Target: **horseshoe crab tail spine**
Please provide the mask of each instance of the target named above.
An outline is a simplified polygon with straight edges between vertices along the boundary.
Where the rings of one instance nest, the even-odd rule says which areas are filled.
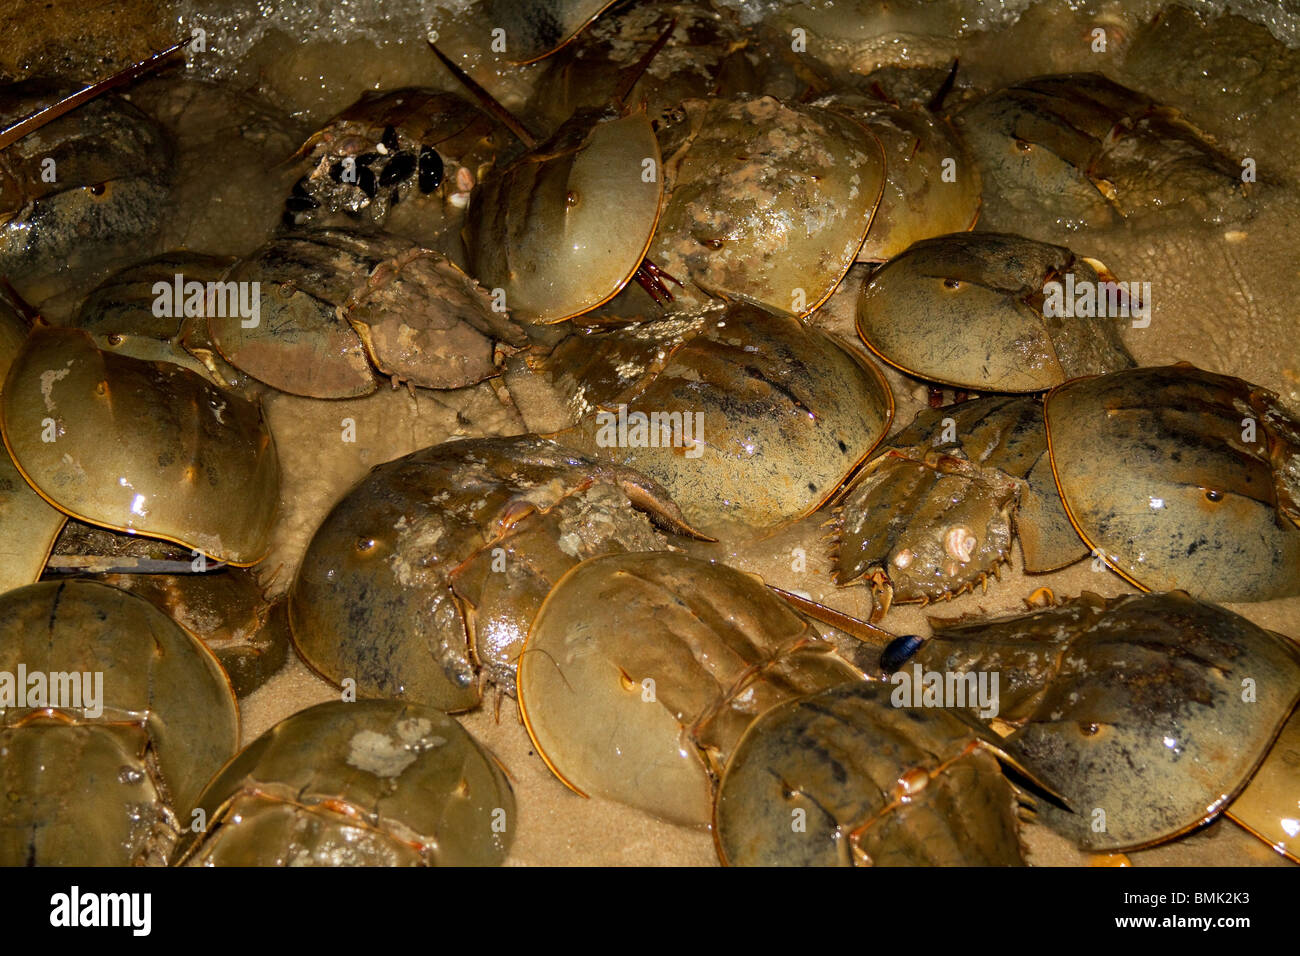
[[[130,82],[136,78],[157,68],[173,54],[187,46],[192,38],[181,41],[130,66],[14,123],[0,132],[0,151],[32,132],[107,91]]]
[[[949,71],[944,80],[926,105],[926,109],[933,113],[939,113],[942,109],[944,102],[954,86],[959,67],[959,58],[954,58]]]
[[[802,596],[769,584],[766,586],[798,611],[818,621],[836,628],[871,645],[880,646],[897,639],[895,635],[885,630]]]
[[[676,27],[677,19],[674,17],[647,51],[638,61],[626,70],[614,97],[614,103],[621,108],[626,105],[626,100],[654,59],[667,43]]]
[[[442,63],[453,75],[474,97],[480,105],[500,121],[530,150],[537,146],[538,139],[525,127],[523,123],[462,69],[441,51],[433,41],[428,41],[430,47]]]

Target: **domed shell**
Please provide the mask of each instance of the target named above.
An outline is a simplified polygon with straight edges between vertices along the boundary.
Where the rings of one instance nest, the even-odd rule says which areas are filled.
[[[278,504],[279,468],[272,438],[258,406],[212,385],[187,369],[169,363],[145,361],[97,350],[88,332],[45,327],[34,330],[11,366],[0,400],[5,445],[22,475],[45,498],[66,514],[90,523],[177,542],[216,559],[240,565],[253,564],[266,553]]]
[[[508,853],[515,826],[515,800],[503,768],[456,720],[423,705],[391,700],[322,703],[284,719],[240,752],[208,785],[198,803],[205,825],[200,832],[189,832],[178,849],[180,862],[187,865],[252,866],[499,865]]]
[[[1067,383],[1050,393],[1045,404],[1052,468],[1069,518],[1088,546],[1122,576],[1147,591],[1181,589],[1208,600],[1233,602],[1266,600],[1300,593],[1300,425],[1278,404],[1276,395],[1242,380],[1183,365],[1128,370]]]
[[[960,233],[917,242],[877,271],[864,286],[857,305],[857,331],[862,340],[877,356],[911,375],[956,387],[984,392],[1042,392],[1072,377],[1116,370],[1134,365],[1118,334],[1118,325],[1131,319],[1077,313],[1070,291],[1089,289],[1109,307],[1109,292],[1100,285],[1110,277],[1099,274],[1094,265],[1065,248],[1006,234]],[[1117,310],[1127,316],[1130,310],[1116,287]],[[1061,283],[1057,299],[1048,299],[1050,282]]]

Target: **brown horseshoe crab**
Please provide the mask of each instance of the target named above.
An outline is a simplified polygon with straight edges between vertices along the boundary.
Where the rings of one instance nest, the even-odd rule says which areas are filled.
[[[743,96],[730,99],[691,100],[682,104],[680,119],[659,129],[668,199],[648,253],[656,265],[689,284],[677,298],[679,310],[696,307],[713,295],[756,304],[784,314],[802,316],[814,311],[831,295],[857,257],[881,197],[885,179],[885,157],[879,141],[866,127],[833,111],[783,103],[772,97]]]
[[[893,414],[893,397],[881,374],[855,351],[842,347],[831,335],[803,326],[798,320],[737,303],[727,308],[595,334],[576,333],[558,344],[547,357],[525,357],[506,378],[508,387],[525,395],[521,363],[553,389],[565,420],[576,423],[555,436],[586,451],[641,471],[665,487],[693,525],[713,535],[742,527],[750,534],[804,517],[829,498],[886,433]]]
[[[1242,380],[1183,365],[1133,369],[1067,383],[1049,394],[1045,406],[1052,465],[1064,505],[1081,538],[1117,573],[1144,590],[1181,589],[1213,601],[1257,601],[1300,593],[1300,423],[1280,405],[1276,394]]]
[[[388,700],[322,703],[286,718],[245,748],[211,780],[197,803],[203,826],[187,832],[177,852],[178,866],[498,866],[507,855],[515,830],[515,802],[507,777],[493,756],[452,718],[416,703]]]
[[[715,782],[742,733],[754,718],[779,702],[862,677],[804,620],[752,576],[675,552],[610,555],[575,566],[555,585],[534,620],[519,665],[519,708],[538,752],[561,781],[581,795],[602,795],[678,823],[701,826],[709,822]]]
[[[836,508],[832,552],[837,584],[845,585],[866,577],[881,599],[881,614],[894,602],[923,601],[948,598],[982,584],[1008,560],[1013,532],[1020,542],[1026,570],[1034,574],[1056,570],[1084,557],[1088,550],[1072,528],[1057,493],[1048,455],[1041,400],[1035,396],[990,396],[952,406],[922,410],[908,427],[890,439],[884,452],[862,469],[843,493]]]
[[[715,839],[720,859],[729,865],[829,866],[900,866],[933,865],[1004,866],[1024,865],[1017,824],[1017,796],[1000,770],[998,760],[1003,755],[996,737],[950,710],[895,706],[890,686],[877,682],[856,682],[785,702],[767,711],[749,727],[728,764],[719,789],[715,813]]]
[[[24,479],[6,449],[0,448],[0,593],[24,585],[34,583],[38,578],[59,532],[67,517],[40,496]],[[0,396],[3,392],[3,383],[13,359],[18,355],[28,334],[27,326],[14,310],[0,302]]]
[[[279,468],[272,439],[257,405],[215,387],[191,371],[171,363],[146,361],[98,350],[86,331],[38,326],[11,365],[0,400],[4,442],[16,467],[39,494],[71,517],[118,530],[174,541],[218,560],[240,565],[254,564],[266,554],[278,503]]]
[[[1224,811],[1225,815],[1293,861],[1300,862],[1300,708],[1296,708],[1286,723],[1266,757],[1243,791]]]
[[[336,684],[350,678],[361,696],[401,697],[457,712],[479,704],[485,679],[512,694],[517,659],[531,620],[556,579],[584,558],[616,551],[656,550],[668,546],[650,520],[673,532],[693,533],[662,487],[630,469],[606,464],[536,436],[449,441],[377,467],[337,504],[314,535],[290,593],[290,618],[295,644],[309,665]]]
[[[814,105],[837,111],[863,124],[879,139],[885,155],[885,181],[881,199],[856,259],[860,262],[884,262],[899,254],[919,240],[972,229],[980,214],[982,191],[980,172],[960,136],[941,117],[918,110],[897,108],[868,95],[846,92],[833,94],[816,101]]]
[[[1103,226],[1148,211],[1183,205],[1193,207],[1199,216],[1221,222],[1248,216],[1247,185],[1242,182],[1239,166],[1176,111],[1095,72],[1038,77],[1017,83],[961,109],[955,119],[992,190],[1018,208],[1031,198],[1034,212],[1043,206],[1058,213],[1060,222],[1069,226]]]
[[[877,271],[864,286],[856,307],[859,338],[880,358],[910,375],[964,389],[1010,393],[1044,391],[1072,377],[1127,368],[1134,365],[1118,334],[1117,319],[1074,310],[1047,306],[1048,283],[1059,283],[1061,290],[1090,288],[1108,304],[1110,273],[1065,248],[1012,235],[976,232],[948,235],[918,242]],[[1138,305],[1121,296],[1121,312],[1126,316]]]
[[[947,674],[995,673],[1000,677],[997,718],[1016,730],[1004,743],[1006,750],[1067,802],[1073,813],[1044,805],[1043,820],[1089,850],[1135,849],[1169,839],[1213,818],[1242,791],[1300,697],[1300,649],[1286,637],[1260,628],[1229,611],[1178,592],[1104,598],[1088,593],[1063,605],[996,619],[941,622],[905,667]]]
[[[577,111],[602,106],[610,90],[620,86],[640,52],[655,42],[670,22],[673,28],[662,50],[637,78],[626,97],[628,103],[646,102],[648,115],[655,124],[668,120],[682,101],[710,96],[727,96],[756,89],[764,64],[743,29],[708,3],[668,1],[624,5],[599,20],[549,59],[528,103],[528,110],[555,127]]]
[[[164,541],[121,534],[69,520],[54,544],[43,578],[56,580],[71,575],[102,583],[139,596],[158,608],[208,648],[226,671],[237,697],[244,698],[268,680],[287,660],[290,644],[286,601],[269,602],[252,569],[213,565],[184,548]]]
[[[90,333],[99,349],[145,360],[170,362],[188,368],[216,385],[250,399],[257,398],[260,384],[226,362],[209,337],[207,316],[216,306],[216,295],[209,295],[210,283],[219,282],[235,260],[228,257],[173,251],[120,270],[91,291],[81,303],[72,324]]]
[[[229,364],[282,391],[314,398],[346,398],[369,394],[378,388],[376,372],[422,387],[448,389],[474,384],[496,374],[495,349],[499,342],[521,347],[526,341],[522,331],[494,306],[489,294],[444,256],[398,237],[337,229],[322,229],[276,238],[233,266],[224,278],[226,289],[251,289],[250,318],[230,311],[208,316],[211,338]]]
[[[143,600],[102,584],[73,581],[39,583],[0,594],[0,670],[10,680],[0,687],[0,773],[6,798],[0,808],[0,861],[5,865],[123,865],[166,862],[180,831],[190,824],[189,812],[207,779],[238,749],[238,713],[228,680],[212,655],[161,612]]]
[[[529,64],[550,55],[571,41],[604,11],[614,4],[615,0],[538,0],[524,4],[508,0],[484,0],[485,12],[490,23],[504,31],[507,54],[516,65]]]
[[[172,172],[172,145],[159,125],[127,100],[107,94],[87,102],[6,147],[0,154],[0,274],[16,277],[41,276],[69,268],[96,267],[140,243],[157,229],[166,207]],[[50,89],[28,82],[0,90],[0,126],[49,106],[59,98]]]
[[[663,183],[659,146],[648,116],[640,109],[625,113],[588,111],[573,116],[547,141],[540,143],[509,166],[486,177],[471,198],[464,235],[471,273],[488,289],[503,289],[506,305],[519,320],[550,325],[589,311],[614,297],[641,269],[659,220]]]

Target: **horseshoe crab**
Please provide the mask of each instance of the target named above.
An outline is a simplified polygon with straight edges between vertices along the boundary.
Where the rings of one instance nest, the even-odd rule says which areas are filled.
[[[1286,723],[1266,757],[1243,791],[1224,811],[1225,815],[1293,861],[1300,862],[1300,829],[1296,828],[1300,809],[1300,709],[1296,709]]]
[[[738,744],[722,778],[715,810],[715,839],[720,860],[729,865],[915,866],[919,865],[1024,866],[1017,821],[1017,797],[997,763],[1003,755],[997,738],[950,710],[895,706],[890,687],[879,682],[856,682],[779,704],[754,721]]]
[[[69,267],[92,267],[125,251],[127,246],[151,235],[157,228],[166,206],[172,172],[172,146],[157,123],[126,100],[114,95],[101,95],[21,138],[0,152],[0,273],[13,277],[49,274]],[[0,126],[45,108],[61,98],[48,88],[28,81],[0,91]]]
[[[310,137],[295,154],[310,170],[297,182],[285,204],[285,224],[296,226],[317,224],[324,212],[343,213],[382,225],[397,203],[436,195],[434,202],[421,202],[421,217],[433,215],[459,221],[473,187],[491,168],[500,145],[497,125],[489,116],[458,95],[431,89],[405,88],[383,92],[369,91]]]
[[[493,756],[452,718],[419,704],[389,700],[322,703],[284,719],[243,750],[206,786],[195,813],[207,826],[186,833],[177,853],[178,866],[498,866],[507,855],[515,827],[515,802],[507,777]]]
[[[228,289],[252,288],[252,320],[231,313],[209,315],[209,334],[224,358],[240,370],[281,391],[316,398],[346,398],[369,394],[377,390],[376,371],[427,388],[449,389],[474,384],[495,374],[494,352],[498,341],[521,347],[527,339],[505,314],[495,310],[490,295],[444,256],[400,238],[331,228],[276,238],[228,271],[224,285]]]
[[[211,654],[167,617],[145,601],[100,583],[74,581],[38,583],[0,594],[0,671],[9,681],[0,681],[0,773],[6,798],[0,808],[0,864],[93,866],[165,863],[204,783],[238,748],[238,718],[234,696],[223,672]]]
[[[596,794],[642,809],[673,822],[701,826],[709,822],[715,782],[742,733],[755,717],[784,700],[861,678],[862,674],[836,653],[809,624],[750,575],[675,552],[612,555],[588,560],[569,571],[552,589],[534,620],[519,663],[519,703],[524,722],[539,754],[559,779],[580,795]]]
[[[258,397],[259,383],[224,361],[208,334],[206,316],[216,305],[216,296],[207,294],[211,284],[220,281],[235,259],[176,250],[116,272],[88,294],[80,306],[72,324],[90,333],[98,349],[150,361],[164,361],[181,365],[222,388],[251,399]],[[190,283],[199,283],[203,290],[198,294]]]
[[[660,268],[693,284],[703,294],[748,302],[790,315],[803,316],[817,309],[830,295],[855,261],[881,198],[885,177],[885,157],[880,143],[866,127],[833,111],[783,103],[775,98],[742,96],[732,99],[689,100],[681,105],[681,119],[659,130],[668,199],[648,253]],[[690,309],[705,300],[687,287],[677,298],[676,309]]]
[[[614,4],[615,0],[542,0],[523,5],[509,0],[485,0],[484,9],[487,20],[494,28],[504,29],[506,48],[511,61],[517,65],[529,64],[550,55],[571,41],[604,11]]]
[[[486,288],[503,290],[508,308],[518,320],[550,325],[592,310],[617,294],[640,271],[659,219],[663,184],[659,146],[649,119],[641,109],[625,113],[588,111],[576,114],[551,137],[504,169],[488,175],[472,195],[464,232],[470,271]]]
[[[1117,573],[1144,590],[1181,589],[1213,601],[1259,601],[1300,592],[1300,423],[1282,408],[1276,394],[1239,379],[1183,365],[1134,369],[1067,383],[1053,391],[1046,400],[1046,420],[1052,466],[1067,513],[1083,540]]]
[[[881,599],[882,615],[892,603],[950,598],[986,581],[1008,559],[1013,531],[1020,542],[1026,570],[1034,574],[1056,570],[1084,557],[1088,551],[1070,524],[1057,493],[1048,455],[1041,400],[1034,396],[1013,397],[991,396],[952,406],[922,410],[908,427],[893,437],[886,450],[857,474],[837,505],[832,551],[836,582],[843,586],[866,576]]]
[[[528,102],[529,111],[556,126],[579,110],[602,107],[609,90],[617,88],[641,51],[654,43],[670,20],[673,27],[664,47],[640,75],[627,96],[628,103],[647,102],[647,114],[655,124],[669,120],[682,101],[715,95],[724,97],[755,89],[763,63],[751,48],[744,32],[718,11],[704,3],[646,2],[620,8],[601,18],[547,61],[546,68]]]
[[[35,582],[66,519],[64,514],[46,502],[24,479],[6,449],[0,449],[0,592]],[[13,360],[19,353],[28,333],[26,323],[10,308],[0,301],[0,387]]]
[[[1038,77],[1015,84],[959,110],[954,119],[993,190],[1017,208],[1037,213],[1045,207],[1059,214],[1059,222],[1070,227],[1108,225],[1146,211],[1182,206],[1192,208],[1199,217],[1220,223],[1248,216],[1247,187],[1235,162],[1219,150],[1208,137],[1174,110],[1095,72]]]
[[[1135,849],[1169,839],[1214,818],[1244,788],[1300,696],[1300,651],[1290,639],[1263,629],[1224,609],[1177,592],[1103,598],[1087,593],[1074,601],[1022,615],[970,621],[940,622],[910,663],[924,671],[1000,674],[999,719],[1017,730],[1002,743],[1006,750],[1067,802],[1073,813],[1043,806],[1043,820],[1089,850]]]
[[[166,542],[124,535],[70,520],[54,543],[44,578],[53,580],[71,573],[141,597],[162,611],[211,650],[227,674],[237,697],[242,699],[263,684],[287,659],[290,641],[285,601],[269,602],[251,569],[232,567],[210,567],[187,550]]]
[[[313,537],[291,591],[289,610],[294,641],[306,662],[336,684],[351,678],[362,696],[398,697],[427,703],[449,712],[477,706],[486,680],[513,694],[516,661],[530,622],[554,581],[584,558],[619,550],[656,550],[668,546],[650,520],[671,531],[694,534],[662,487],[627,468],[606,464],[535,436],[451,441],[378,466],[334,507]]]
[[[885,156],[885,182],[880,202],[855,261],[884,263],[920,240],[973,228],[980,214],[982,187],[979,170],[960,136],[940,117],[920,111],[889,106],[870,96],[846,92],[833,94],[816,101],[813,105],[834,110],[866,126],[880,142]]]
[[[0,398],[4,443],[21,475],[42,497],[69,516],[118,530],[171,540],[219,560],[241,565],[256,563],[266,552],[278,503],[279,470],[274,445],[257,405],[215,387],[187,369],[166,362],[150,362],[97,350],[89,334],[76,329],[37,327],[13,361]]]
[[[862,289],[857,308],[857,331],[868,348],[886,362],[911,375],[963,389],[1012,393],[1045,391],[1069,378],[1131,367],[1135,364],[1121,343],[1116,320],[1096,311],[1096,299],[1105,299],[1114,289],[1123,315],[1140,306],[1119,293],[1120,287],[1099,263],[1078,256],[1066,248],[1011,235],[988,233],[960,233],[917,242],[874,274]],[[1050,282],[1069,288],[1095,289],[1094,308],[1085,313],[1071,308],[1044,308]]]
[[[893,395],[875,367],[831,337],[790,317],[771,314],[753,306],[737,304],[687,319],[675,318],[602,333],[577,333],[557,345],[549,355],[517,361],[506,378],[508,388],[527,395],[524,365],[553,389],[573,426],[555,436],[586,451],[641,471],[665,487],[693,525],[713,535],[741,525],[751,530],[771,528],[807,515],[828,499],[887,432],[893,413]]]

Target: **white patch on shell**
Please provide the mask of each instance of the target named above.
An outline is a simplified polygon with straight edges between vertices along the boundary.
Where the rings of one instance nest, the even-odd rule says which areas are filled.
[[[969,563],[979,541],[966,526],[957,525],[949,529],[944,538],[944,549],[949,556],[964,564]]]
[[[73,471],[76,475],[78,479],[84,480],[88,477],[84,469],[70,454],[64,453],[61,459],[64,465]]]
[[[914,557],[914,553],[909,549],[904,549],[897,554],[893,560],[894,565],[900,569],[905,569],[910,565]]]
[[[372,730],[364,730],[354,734],[349,743],[348,764],[366,772],[385,778],[397,777],[414,762],[422,751],[445,744],[446,738],[429,734],[433,726],[427,719],[414,718],[399,722],[395,725],[396,739]]]
[[[59,370],[48,370],[41,373],[40,378],[40,387],[46,410],[52,412],[56,410],[52,395],[53,386],[59,381],[66,377],[70,372],[69,367]]]

